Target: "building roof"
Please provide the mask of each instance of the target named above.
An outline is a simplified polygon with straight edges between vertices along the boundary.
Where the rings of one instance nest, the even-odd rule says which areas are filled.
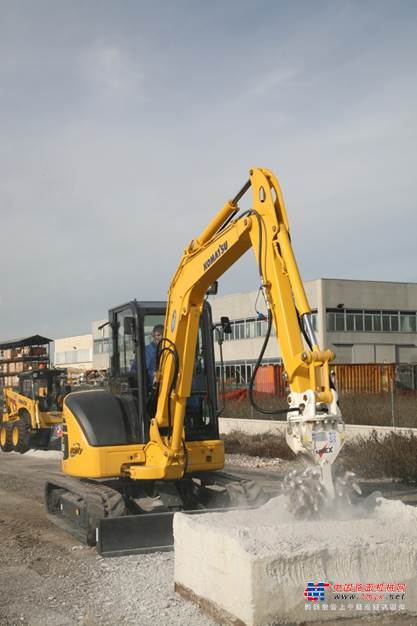
[[[48,344],[53,340],[39,335],[33,335],[27,337],[15,339],[0,341],[0,349],[6,349],[22,347],[26,346],[39,345],[44,345]]]

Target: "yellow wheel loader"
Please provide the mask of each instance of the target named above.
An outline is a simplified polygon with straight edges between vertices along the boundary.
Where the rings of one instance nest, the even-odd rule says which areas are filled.
[[[61,429],[63,401],[65,393],[70,390],[65,384],[65,375],[63,370],[45,369],[31,370],[19,374],[18,388],[5,388],[4,393],[3,411],[0,429],[0,447],[2,451],[7,452],[14,451],[24,453],[31,449],[47,449],[54,433],[60,433]]]
[[[105,555],[168,549],[172,546],[172,516],[177,509],[195,513],[212,508],[259,504],[263,498],[255,484],[238,483],[221,470],[224,464],[224,445],[219,435],[212,320],[206,297],[207,290],[251,247],[254,252],[260,275],[260,290],[266,302],[268,325],[267,335],[252,377],[249,394],[253,401],[253,381],[274,324],[290,390],[287,411],[287,443],[297,453],[301,453],[312,467],[317,469],[316,485],[319,496],[331,501],[335,496],[331,467],[344,442],[344,427],[335,390],[330,386],[329,363],[334,357],[333,353],[318,346],[311,320],[311,314],[290,241],[288,221],[279,183],[269,170],[257,168],[250,171],[249,179],[235,197],[227,203],[202,233],[187,246],[169,289],[167,302],[131,302],[110,311],[109,320],[112,347],[111,360],[111,389],[69,393],[64,400],[63,419],[63,476],[57,475],[48,480],[45,493],[47,509],[56,522],[91,544],[97,543],[98,551]],[[252,209],[240,213],[238,201],[252,188]],[[158,328],[162,337],[156,347],[152,347]],[[222,320],[223,331],[228,331],[228,318]],[[150,357],[153,350],[155,363]]]

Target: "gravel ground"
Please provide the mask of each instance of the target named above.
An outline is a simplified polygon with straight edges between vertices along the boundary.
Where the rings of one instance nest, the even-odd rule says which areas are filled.
[[[186,602],[173,592],[173,553],[165,553],[105,559],[97,555],[95,549],[82,546],[47,520],[43,506],[43,483],[49,471],[58,469],[59,461],[35,455],[0,454],[0,626],[71,626],[81,624],[88,626],[115,626],[119,625],[154,626],[214,626],[215,622],[203,615],[195,605]]]
[[[24,455],[0,453],[0,626],[156,626],[215,626],[216,622],[202,614],[196,606],[183,600],[173,591],[173,553],[165,553],[108,559],[101,558],[93,548],[82,546],[46,518],[43,503],[43,484],[49,473],[59,467],[59,454],[35,452]],[[227,456],[227,471],[233,471],[244,478],[256,479],[271,494],[291,463],[277,459],[263,459],[240,454]],[[340,620],[346,626],[360,626],[371,623],[416,626],[416,622],[404,616],[390,616],[389,622],[381,615],[378,620]]]
[[[252,456],[244,454],[226,454],[226,463],[235,466],[240,467],[270,469],[281,469],[287,465],[288,465],[288,462],[278,458],[265,458],[257,456]]]

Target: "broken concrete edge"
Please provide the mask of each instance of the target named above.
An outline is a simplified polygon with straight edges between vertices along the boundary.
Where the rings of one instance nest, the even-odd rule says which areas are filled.
[[[248,626],[243,621],[229,613],[228,611],[222,608],[214,602],[198,595],[188,588],[187,588],[179,583],[175,582],[174,587],[175,592],[179,594],[183,599],[199,606],[200,610],[206,615],[213,619],[223,626]]]

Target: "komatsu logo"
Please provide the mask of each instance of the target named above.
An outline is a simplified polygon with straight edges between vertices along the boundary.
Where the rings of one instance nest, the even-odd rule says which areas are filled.
[[[227,251],[228,247],[228,243],[226,240],[224,243],[220,243],[219,246],[215,252],[203,263],[204,271],[207,271],[215,261]]]

